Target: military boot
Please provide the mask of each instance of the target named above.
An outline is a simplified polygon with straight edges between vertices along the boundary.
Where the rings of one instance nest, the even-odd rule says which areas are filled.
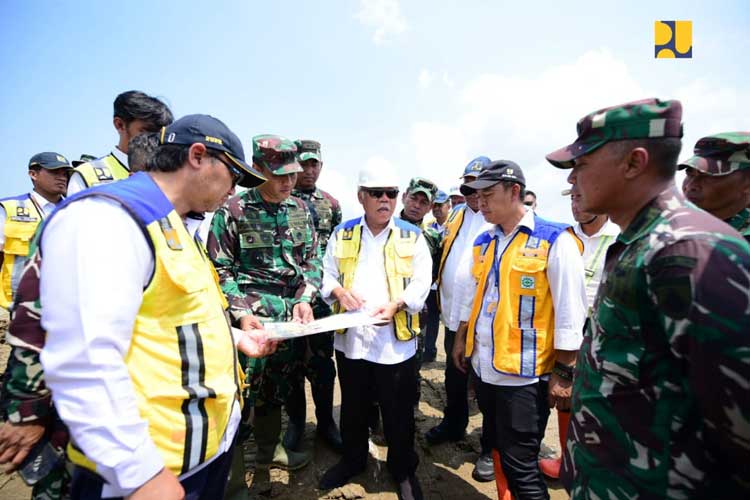
[[[306,417],[306,402],[304,390],[304,378],[302,381],[302,387],[296,387],[291,391],[287,400],[285,408],[288,416],[288,423],[283,442],[285,448],[294,451],[299,451],[304,433]]]
[[[266,405],[256,409],[254,430],[258,450],[256,456],[256,464],[259,469],[266,469],[274,467],[289,470],[299,470],[308,464],[312,457],[310,453],[296,452],[285,449],[280,441],[281,423],[281,406]]]
[[[333,399],[334,385],[332,384],[311,384],[312,394],[315,405],[315,409],[317,424],[317,433],[319,437],[337,453],[343,453],[343,441],[339,430],[333,418]]]

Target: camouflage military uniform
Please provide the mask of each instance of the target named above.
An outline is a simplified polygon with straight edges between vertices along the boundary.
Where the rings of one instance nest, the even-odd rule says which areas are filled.
[[[57,414],[51,400],[51,394],[45,383],[39,355],[45,343],[45,333],[40,324],[39,281],[40,257],[34,241],[30,250],[31,258],[20,279],[6,342],[12,347],[3,379],[0,401],[4,419],[14,424],[34,423],[47,427],[43,439],[48,439],[57,452],[64,456],[68,440],[68,430]],[[47,475],[34,485],[32,491],[32,500],[52,500],[69,498],[72,465],[64,460]]]
[[[320,286],[322,265],[311,215],[304,201],[291,197],[279,204],[265,203],[257,189],[252,189],[232,198],[214,214],[206,248],[219,274],[222,288],[228,300],[230,314],[235,321],[246,315],[251,314],[274,321],[291,321],[293,306],[299,302],[312,303]],[[246,396],[252,405],[256,397],[265,402],[282,406],[288,394],[290,380],[301,375],[305,342],[294,340],[280,343],[276,352],[270,357],[259,359],[249,359],[246,365],[248,389]]]
[[[721,178],[731,175],[735,176],[727,179],[732,185],[730,189],[739,189],[743,182],[747,187],[747,178],[737,177],[736,172],[744,171],[745,175],[750,175],[750,136],[750,132],[726,132],[700,138],[694,149],[694,156],[679,165],[678,168],[688,170],[693,169],[710,178]],[[740,211],[724,220],[738,232],[750,243],[750,211],[744,206]],[[692,193],[685,192],[689,199]],[[740,190],[734,194],[740,195]],[[697,199],[695,204],[700,204]],[[713,195],[721,194],[720,192]]]
[[[306,191],[295,189],[292,194],[305,201],[311,213],[314,226],[316,230],[321,256],[325,253],[327,243],[333,229],[342,222],[342,212],[339,202],[327,192],[317,188],[312,191]],[[324,383],[333,383],[335,376],[335,369],[333,361],[333,332],[306,337],[310,351],[310,358],[305,361],[305,374],[311,384]],[[313,309],[315,318],[328,317],[331,313],[330,307],[318,297],[315,301]]]
[[[609,249],[602,282],[578,360],[573,391],[571,427],[564,462],[564,478],[573,498],[734,498],[750,458],[750,401],[746,395],[750,372],[747,354],[750,255],[747,243],[717,219],[686,204],[678,191],[670,189],[645,207]]]
[[[570,421],[561,477],[573,499],[636,498],[749,498],[750,488],[746,471],[750,458],[750,358],[748,354],[748,325],[750,321],[750,247],[732,227],[687,202],[671,182],[665,179],[663,191],[643,205],[608,250],[601,282],[575,367]],[[578,140],[546,157],[553,165],[563,168],[575,167],[577,160],[611,141],[630,139],[674,139],[682,136],[680,102],[651,99],[606,108],[590,114],[578,122]],[[571,175],[584,200],[588,189],[595,190],[595,179],[584,171],[598,160],[591,160]],[[640,178],[654,181],[659,175],[653,172]],[[617,182],[623,182],[624,174],[619,170]],[[657,142],[672,147],[674,140]],[[583,186],[577,185],[582,175],[586,180]],[[611,206],[600,198],[601,208]]]

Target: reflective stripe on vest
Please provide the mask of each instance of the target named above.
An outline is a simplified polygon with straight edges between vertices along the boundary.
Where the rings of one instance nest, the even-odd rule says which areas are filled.
[[[498,236],[489,232],[482,233],[475,242],[473,274],[479,285],[474,299],[467,332],[466,356],[470,358],[474,347],[474,337],[477,321],[482,312],[486,289],[489,283],[499,287],[497,308],[492,319],[493,368],[500,373],[529,378],[537,377],[551,372],[554,361],[554,307],[547,277],[547,265],[550,247],[565,229],[573,236],[582,254],[583,243],[566,225],[549,222],[535,216],[535,228],[533,232],[524,227],[519,230],[508,245],[502,255],[497,255]]]
[[[415,248],[415,244],[420,232],[417,227],[394,217],[396,228],[390,230],[387,240],[384,246],[384,262],[390,301],[395,301],[401,298],[413,275],[413,268],[412,264]],[[336,245],[334,252],[339,272],[339,284],[349,290],[353,284],[359,256],[361,242],[362,226],[361,218],[346,221],[335,229],[336,239]],[[420,333],[419,314],[410,314],[406,311],[399,311],[394,316],[394,332],[398,340],[407,341],[412,339]],[[343,310],[337,301],[334,305],[334,311],[338,313]],[[336,333],[346,333],[343,329]]]
[[[66,200],[62,206],[81,198],[99,196],[118,201],[144,230],[151,243],[154,254],[154,273],[143,294],[143,299],[135,320],[129,348],[124,359],[136,397],[139,413],[148,423],[149,433],[167,467],[176,475],[185,473],[216,455],[228,423],[234,401],[240,398],[240,372],[233,340],[225,310],[227,303],[219,287],[218,276],[200,244],[190,236],[181,219],[165,196],[146,173],[137,173],[129,179],[83,191]],[[72,462],[91,469],[94,464],[73,446],[68,449]]]
[[[6,214],[4,230],[5,241],[2,251],[3,255],[2,264],[0,268],[0,285],[2,289],[0,295],[0,307],[9,309],[13,302],[14,296],[20,280],[23,269],[28,259],[30,243],[38,226],[43,219],[42,212],[36,205],[30,195],[26,195],[0,201],[0,205],[4,207]]]
[[[87,187],[92,187],[97,185],[104,184],[129,177],[131,173],[112,153],[100,159],[82,164],[74,169],[81,175]]]

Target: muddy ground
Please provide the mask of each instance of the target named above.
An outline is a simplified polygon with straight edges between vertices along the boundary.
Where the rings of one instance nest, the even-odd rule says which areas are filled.
[[[458,443],[447,443],[434,447],[427,445],[423,437],[425,432],[440,421],[445,401],[443,374],[445,363],[444,353],[440,352],[436,361],[425,365],[422,370],[422,397],[415,416],[417,429],[416,447],[421,459],[418,474],[426,499],[458,499],[465,500],[498,498],[494,483],[480,483],[471,478],[474,463],[480,451],[479,436],[481,429],[481,414],[473,401],[470,407],[470,419],[466,440]],[[326,469],[338,461],[338,456],[315,438],[314,412],[308,386],[308,417],[305,447],[314,451],[314,460],[304,470],[291,473],[274,469],[271,474],[271,491],[261,493],[259,485],[254,483],[254,471],[252,465],[254,457],[254,443],[244,443],[250,499],[272,498],[281,500],[334,499],[371,499],[395,500],[397,495],[385,465],[386,449],[381,436],[374,436],[370,448],[370,458],[367,471],[347,486],[326,492],[316,490],[317,482]],[[7,500],[29,499],[30,491],[16,474],[0,474],[0,499]],[[553,411],[545,439],[545,450],[559,451],[557,421]],[[558,482],[548,482],[551,499],[565,499],[567,495]],[[0,372],[4,371],[8,353],[7,344],[0,344]],[[0,309],[0,330],[4,329],[7,319],[5,312]],[[337,388],[335,404],[335,417],[338,422],[340,400]],[[442,329],[437,344],[442,347]]]

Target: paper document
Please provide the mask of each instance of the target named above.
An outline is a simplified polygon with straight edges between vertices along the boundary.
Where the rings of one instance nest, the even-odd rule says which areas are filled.
[[[368,325],[383,324],[382,320],[376,317],[372,317],[368,312],[362,311],[354,311],[334,315],[316,320],[306,324],[294,322],[272,322],[264,323],[264,328],[268,334],[268,338],[272,340],[281,340],[354,327]]]

